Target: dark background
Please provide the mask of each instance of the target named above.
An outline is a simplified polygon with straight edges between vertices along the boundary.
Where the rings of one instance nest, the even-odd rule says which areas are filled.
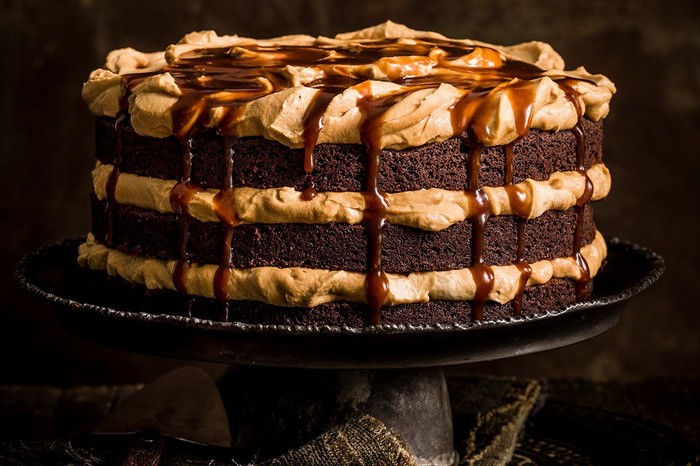
[[[570,347],[524,357],[460,367],[459,371],[538,376],[577,376],[595,379],[632,379],[649,376],[700,376],[700,307],[698,303],[699,226],[696,182],[700,161],[700,1],[682,0],[619,2],[607,0],[546,1],[466,0],[397,0],[372,2],[319,0],[209,1],[122,0],[0,1],[0,135],[0,383],[102,383],[147,381],[182,362],[127,353],[92,345],[66,333],[55,321],[50,307],[17,287],[12,275],[16,261],[38,246],[85,234],[89,228],[88,198],[93,142],[93,119],[80,97],[81,86],[91,70],[101,66],[108,50],[128,46],[144,51],[160,50],[192,30],[213,29],[220,33],[264,38],[293,33],[328,35],[365,27],[391,19],[417,29],[431,29],[456,38],[468,37],[494,43],[509,44],[535,39],[550,42],[572,68],[583,65],[591,72],[607,74],[618,87],[606,125],[605,160],[613,175],[613,189],[607,201],[596,205],[599,230],[656,250],[667,260],[667,270],[660,282],[631,301],[619,324],[601,336]],[[205,369],[219,374],[225,367],[210,363]]]

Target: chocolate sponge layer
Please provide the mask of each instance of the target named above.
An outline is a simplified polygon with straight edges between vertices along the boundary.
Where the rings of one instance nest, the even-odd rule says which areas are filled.
[[[378,187],[385,192],[398,192],[430,188],[457,190],[468,188],[468,174],[469,140],[454,139],[402,150],[382,150]],[[233,185],[262,188],[292,186],[299,190],[304,188],[306,175],[303,168],[303,149],[291,149],[277,142],[261,138],[232,139],[233,163]],[[514,144],[513,153],[514,166],[513,183],[524,179],[545,180],[554,172],[576,170],[576,141],[572,132],[566,130],[558,132],[531,130]],[[182,172],[182,143],[174,137],[162,139],[138,136],[127,121],[122,132],[122,150],[120,168],[122,172],[164,179],[179,180]],[[364,191],[366,156],[362,145],[338,144],[320,144],[315,149],[313,179],[319,191]],[[213,131],[207,131],[193,138],[191,182],[205,188],[219,188],[224,186],[224,138]],[[483,148],[479,180],[482,186],[500,186],[504,184],[506,158],[503,146]],[[98,118],[96,124],[96,157],[104,163],[113,164],[116,144],[114,118]],[[603,131],[602,124],[583,119],[581,123],[585,138],[584,166],[588,168],[596,161],[601,159]]]
[[[233,265],[238,268],[267,266],[284,267],[302,267],[363,272],[367,270],[368,238],[364,225],[331,224],[318,225],[296,224],[270,224],[240,225],[234,229],[232,244]],[[419,271],[459,269],[469,267],[471,263],[472,224],[466,220],[437,233],[389,223],[383,233],[383,263],[385,272],[407,273]],[[179,224],[176,214],[165,214],[124,205],[115,205],[112,211],[112,247],[128,253],[163,259],[178,259]],[[524,259],[529,262],[572,255],[576,214],[573,208],[562,212],[552,210],[526,222],[524,238]],[[517,259],[517,219],[511,216],[493,216],[488,221],[485,233],[485,246],[484,259],[489,265],[509,265]],[[222,252],[224,229],[222,223],[191,221],[187,249],[191,262],[219,264]],[[93,232],[98,240],[105,238],[107,227],[105,203],[93,199]],[[584,210],[583,244],[588,244],[595,236],[592,206],[588,205]]]

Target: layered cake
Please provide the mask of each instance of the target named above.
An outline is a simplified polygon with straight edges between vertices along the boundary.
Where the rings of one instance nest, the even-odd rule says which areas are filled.
[[[566,70],[561,56],[541,41],[501,47],[472,40],[458,40],[388,22],[374,27],[329,38],[298,35],[261,40],[203,32],[189,34],[163,52],[142,53],[132,49],[114,50],[83,86],[83,96],[96,120],[96,166],[93,172],[92,229],[79,250],[78,263],[106,277],[116,292],[140,302],[144,310],[252,323],[346,325],[464,323],[543,313],[591,297],[592,281],[606,258],[606,244],[593,219],[592,204],[609,193],[611,176],[602,161],[602,122],[616,88],[606,77],[580,69]]]

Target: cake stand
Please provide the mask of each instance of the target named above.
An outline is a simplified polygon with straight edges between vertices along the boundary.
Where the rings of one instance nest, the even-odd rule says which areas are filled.
[[[368,328],[262,325],[212,321],[159,314],[153,309],[115,309],[104,305],[110,298],[91,283],[94,275],[76,265],[77,239],[43,247],[21,259],[15,275],[23,288],[53,304],[60,323],[76,335],[103,345],[143,354],[230,364],[233,368],[221,380],[222,396],[229,411],[235,455],[244,459],[265,459],[302,444],[334,424],[359,413],[371,414],[404,439],[420,465],[448,466],[459,460],[454,450],[450,404],[443,370],[445,366],[512,357],[571,345],[603,333],[617,323],[628,300],[658,280],[664,269],[663,259],[651,250],[608,236],[609,253],[606,266],[594,280],[594,299],[537,315],[494,322],[459,325],[382,325]]]

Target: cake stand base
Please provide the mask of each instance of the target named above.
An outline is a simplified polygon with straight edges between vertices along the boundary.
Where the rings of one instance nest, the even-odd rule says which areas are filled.
[[[381,370],[317,370],[252,367],[233,367],[221,380],[220,387],[231,421],[231,435],[236,458],[246,461],[269,459],[308,442],[333,427],[343,423],[355,416],[367,414],[379,420],[391,431],[406,442],[418,464],[422,466],[451,466],[457,464],[458,456],[454,449],[451,409],[445,377],[441,368]]]
[[[98,275],[76,266],[78,239],[46,247],[26,256],[18,265],[16,275],[21,287],[53,304],[60,322],[70,331],[95,343],[146,354],[237,365],[222,381],[222,396],[230,411],[235,449],[246,458],[264,459],[310,440],[332,425],[359,413],[374,416],[405,441],[421,465],[446,466],[455,464],[458,458],[454,451],[450,403],[441,367],[517,356],[561,347],[589,339],[615,326],[628,300],[658,280],[664,269],[664,260],[652,251],[609,237],[607,264],[594,281],[594,298],[533,316],[486,323],[412,326],[382,325],[367,328],[254,325],[237,322],[217,322],[167,315],[167,309],[115,309],[104,303],[112,302],[109,288],[99,283]]]

